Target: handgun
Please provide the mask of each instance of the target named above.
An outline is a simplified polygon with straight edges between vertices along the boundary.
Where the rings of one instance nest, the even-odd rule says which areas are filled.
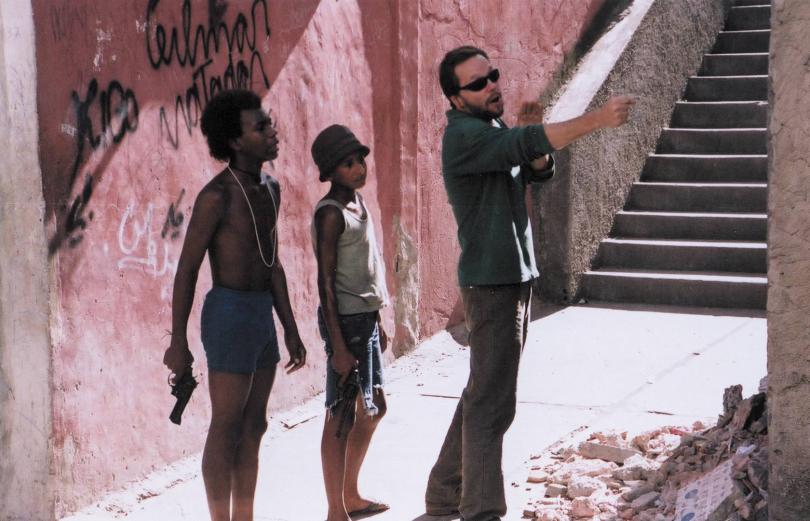
[[[179,425],[181,424],[181,417],[186,406],[192,394],[198,383],[194,377],[190,368],[177,380],[172,385],[170,382],[171,394],[177,398],[176,402],[169,417],[172,423]]]
[[[343,385],[338,385],[338,403],[343,402],[336,437],[341,439],[344,428],[348,425],[353,417],[355,410],[355,400],[360,390],[360,379],[358,369],[354,368],[346,379]]]

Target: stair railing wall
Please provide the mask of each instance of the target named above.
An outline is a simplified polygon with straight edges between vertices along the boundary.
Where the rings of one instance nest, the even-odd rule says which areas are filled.
[[[638,180],[648,154],[654,151],[662,127],[668,124],[676,101],[683,95],[689,77],[699,69],[703,55],[712,46],[732,4],[732,0],[636,0],[623,18],[594,45],[547,113],[547,121],[551,122],[569,119],[598,106],[613,95],[628,94],[636,98],[630,122],[622,128],[599,131],[555,153],[557,172],[556,177],[532,193],[536,252],[541,269],[540,294],[544,300],[563,303],[577,302],[581,276],[591,265],[597,253],[600,240],[608,234],[616,214],[624,205],[632,184]]]

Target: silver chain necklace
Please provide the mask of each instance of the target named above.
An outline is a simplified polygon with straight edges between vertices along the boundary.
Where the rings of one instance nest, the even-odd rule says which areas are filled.
[[[228,164],[227,168],[239,186],[246,200],[252,219],[260,257],[264,265],[268,268],[271,268],[275,265],[277,237],[277,230],[278,208],[273,194],[268,182],[266,185],[273,205],[274,217],[274,224],[270,231],[272,250],[271,263],[267,262],[263,254],[262,248],[258,232],[257,222],[250,202],[246,192],[242,184]]]

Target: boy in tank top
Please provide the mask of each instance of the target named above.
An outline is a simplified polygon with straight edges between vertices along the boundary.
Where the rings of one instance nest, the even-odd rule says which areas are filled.
[[[312,156],[319,169],[320,182],[331,181],[331,188],[315,207],[312,228],[312,238],[318,265],[318,285],[321,305],[318,320],[327,353],[326,415],[321,444],[322,465],[328,505],[328,521],[350,521],[350,517],[387,510],[389,505],[364,498],[358,490],[358,475],[375,428],[387,409],[383,389],[381,354],[387,347],[387,336],[381,325],[379,310],[388,300],[383,263],[377,246],[372,218],[358,190],[365,185],[367,174],[365,158],[370,152],[346,126],[332,125],[321,132],[312,144]]]

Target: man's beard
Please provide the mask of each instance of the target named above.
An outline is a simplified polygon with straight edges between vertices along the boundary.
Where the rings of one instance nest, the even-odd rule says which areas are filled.
[[[493,112],[485,108],[483,108],[469,104],[467,104],[467,108],[470,114],[476,117],[487,121],[491,121],[502,116],[503,112],[503,108],[498,111]]]

